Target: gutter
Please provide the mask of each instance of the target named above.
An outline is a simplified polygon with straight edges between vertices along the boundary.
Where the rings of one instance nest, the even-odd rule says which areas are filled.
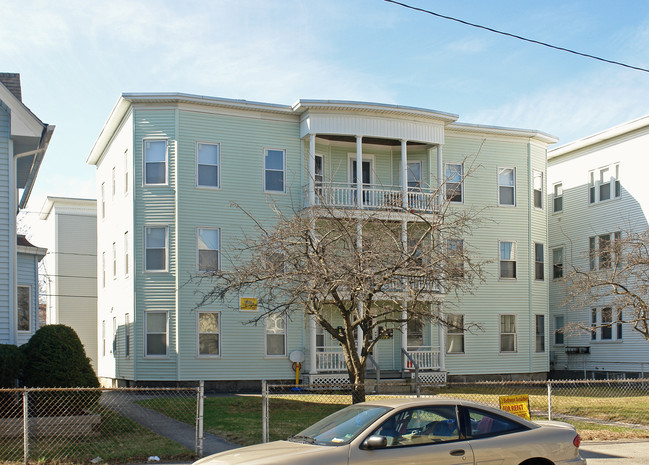
[[[27,203],[34,185],[36,178],[46,151],[49,145],[55,126],[53,125],[44,124],[44,126],[38,148],[34,151],[27,152],[15,155],[14,158],[20,158],[24,156],[30,156],[35,154],[34,158],[26,186],[25,187],[17,209],[19,211],[25,207]]]

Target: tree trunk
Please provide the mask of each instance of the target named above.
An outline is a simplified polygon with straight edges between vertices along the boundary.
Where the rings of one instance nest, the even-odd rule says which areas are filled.
[[[359,368],[361,369],[355,371],[355,373],[350,373],[350,380],[353,384],[352,391],[352,403],[354,404],[366,401],[365,382],[365,378],[364,367]]]

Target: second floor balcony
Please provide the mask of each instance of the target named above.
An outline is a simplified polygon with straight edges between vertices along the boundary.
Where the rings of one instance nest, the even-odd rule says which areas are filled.
[[[370,210],[399,211],[406,210],[421,213],[435,213],[437,204],[436,193],[431,190],[418,187],[409,187],[405,194],[406,199],[404,203],[404,191],[401,186],[390,186],[370,184],[363,184],[360,193],[361,202],[359,202],[359,189],[357,183],[323,182],[316,182],[313,206],[325,206],[329,208],[358,208]]]

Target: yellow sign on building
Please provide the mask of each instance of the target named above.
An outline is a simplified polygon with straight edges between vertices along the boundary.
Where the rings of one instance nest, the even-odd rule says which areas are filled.
[[[529,401],[529,395],[513,395],[511,396],[500,396],[499,400],[500,402],[500,409],[511,413],[523,418],[527,420],[531,420]]]
[[[241,311],[257,311],[258,309],[258,299],[253,297],[240,297],[240,307]]]

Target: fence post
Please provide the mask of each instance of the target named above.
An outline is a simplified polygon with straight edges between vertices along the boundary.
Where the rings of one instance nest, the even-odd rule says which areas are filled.
[[[264,378],[262,381],[262,442],[265,443],[269,442],[269,433],[268,428],[269,424],[268,411],[268,387],[267,382]]]
[[[199,385],[197,397],[197,437],[196,452],[199,457],[203,457],[204,428],[204,380],[199,381]]]
[[[548,381],[547,386],[547,394],[548,414],[548,420],[551,421],[552,419],[552,394],[551,381]]]
[[[24,439],[23,443],[24,451],[24,465],[28,465],[29,455],[29,415],[28,396],[28,392],[26,386],[23,391],[23,433]]]

